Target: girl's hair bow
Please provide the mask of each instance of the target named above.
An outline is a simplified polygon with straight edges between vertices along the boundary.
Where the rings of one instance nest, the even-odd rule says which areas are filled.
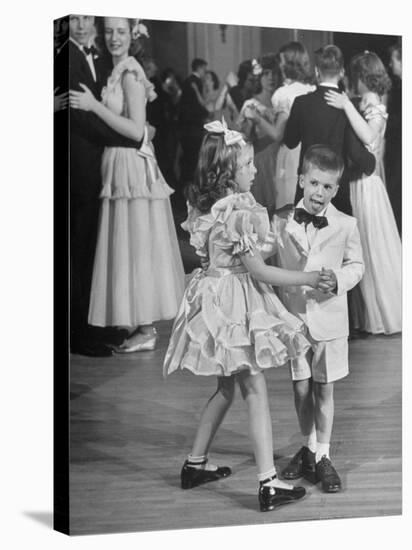
[[[224,118],[222,118],[222,121],[215,120],[215,121],[208,123],[204,125],[204,129],[209,133],[224,134],[224,140],[226,145],[229,146],[238,143],[245,146],[245,142],[243,136],[240,132],[234,130],[230,130],[227,126],[226,122]]]

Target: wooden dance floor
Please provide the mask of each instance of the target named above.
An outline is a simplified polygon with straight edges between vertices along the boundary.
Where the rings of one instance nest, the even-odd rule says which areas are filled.
[[[331,451],[335,466],[342,477],[343,491],[338,494],[323,494],[318,486],[302,481],[309,494],[300,502],[265,514],[258,511],[256,471],[247,432],[246,408],[239,391],[210,452],[212,462],[233,467],[233,475],[227,479],[185,491],[180,488],[180,468],[191,446],[201,409],[215,388],[215,380],[178,371],[166,380],[162,379],[162,363],[172,323],[159,323],[160,343],[156,351],[101,359],[71,356],[71,485],[70,502],[72,535],[270,523],[316,519],[394,515],[401,514],[401,336],[371,337],[350,342],[350,376],[336,385],[334,434]],[[273,423],[276,464],[281,468],[301,445],[287,368],[280,368],[267,373]]]

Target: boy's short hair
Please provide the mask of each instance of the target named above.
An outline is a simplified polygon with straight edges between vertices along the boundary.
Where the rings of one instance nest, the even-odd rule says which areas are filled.
[[[324,171],[339,172],[339,180],[342,175],[344,168],[343,158],[337,153],[325,145],[317,144],[308,148],[303,158],[301,173],[306,174],[311,166],[315,166],[320,170]]]
[[[321,74],[325,77],[337,77],[344,67],[344,58],[341,50],[337,46],[333,45],[327,45],[320,48],[315,52],[315,62],[316,66]]]
[[[199,58],[194,58],[191,64],[191,68],[193,72],[197,71],[199,68],[207,66],[207,62],[203,59]]]

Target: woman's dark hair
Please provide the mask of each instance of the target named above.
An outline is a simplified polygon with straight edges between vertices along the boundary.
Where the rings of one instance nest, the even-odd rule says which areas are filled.
[[[379,57],[375,53],[366,51],[353,57],[350,63],[350,69],[349,67],[351,86],[355,92],[358,90],[358,85],[359,81],[363,82],[368,89],[369,90],[381,96],[390,90],[391,86],[391,81],[383,63]]]
[[[292,41],[280,48],[279,53],[281,60],[283,73],[286,78],[304,83],[308,83],[313,80],[313,76],[308,53],[306,49],[302,43],[294,41]]]
[[[213,85],[213,89],[216,90],[219,88],[220,83],[218,77],[214,71],[209,70],[205,73],[210,75],[212,79]]]
[[[112,58],[106,46],[105,39],[105,25],[104,23],[105,17],[96,17],[95,20],[96,36],[95,40],[96,46],[99,50],[102,56]],[[140,62],[142,62],[144,58],[144,51],[143,47],[139,38],[135,39],[131,38],[131,42],[129,50],[129,55],[133,56]],[[136,19],[127,18],[123,18],[128,21],[130,30],[130,33],[134,27],[136,23]]]
[[[237,74],[238,78],[238,85],[241,89],[242,88],[247,78],[250,73],[253,73],[253,68],[251,60],[244,60],[246,61],[242,61],[239,65]]]
[[[268,53],[270,54],[265,54],[257,60],[262,69],[262,73],[258,77],[255,93],[259,94],[262,90],[261,80],[263,72],[270,71],[273,73],[275,82],[275,90],[281,85],[282,76],[280,68],[280,59],[278,54]]]
[[[229,190],[236,191],[237,187],[235,180],[238,156],[241,150],[241,146],[238,142],[229,146],[225,144],[224,138],[224,134],[207,133],[203,139],[199,155],[199,158],[193,182],[186,187],[185,192],[186,197],[189,203],[201,213],[208,213],[216,201],[226,196]]]

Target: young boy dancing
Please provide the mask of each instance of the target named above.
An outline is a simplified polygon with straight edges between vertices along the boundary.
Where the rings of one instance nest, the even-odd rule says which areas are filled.
[[[282,300],[287,309],[305,322],[312,347],[306,357],[291,361],[291,369],[296,409],[304,444],[281,474],[289,481],[303,476],[314,482],[321,481],[323,492],[338,492],[341,488],[341,481],[330,459],[329,450],[334,414],[334,402],[333,395],[334,383],[348,374],[348,321],[347,292],[355,286],[363,276],[364,268],[360,240],[356,219],[337,210],[331,202],[339,188],[339,181],[343,171],[342,158],[325,145],[313,145],[307,150],[303,159],[299,184],[303,191],[303,197],[296,207],[283,212],[282,217],[275,215],[272,222],[277,241],[278,264],[283,268],[303,271],[322,270],[322,281],[319,286],[322,290],[293,286],[280,290]]]

